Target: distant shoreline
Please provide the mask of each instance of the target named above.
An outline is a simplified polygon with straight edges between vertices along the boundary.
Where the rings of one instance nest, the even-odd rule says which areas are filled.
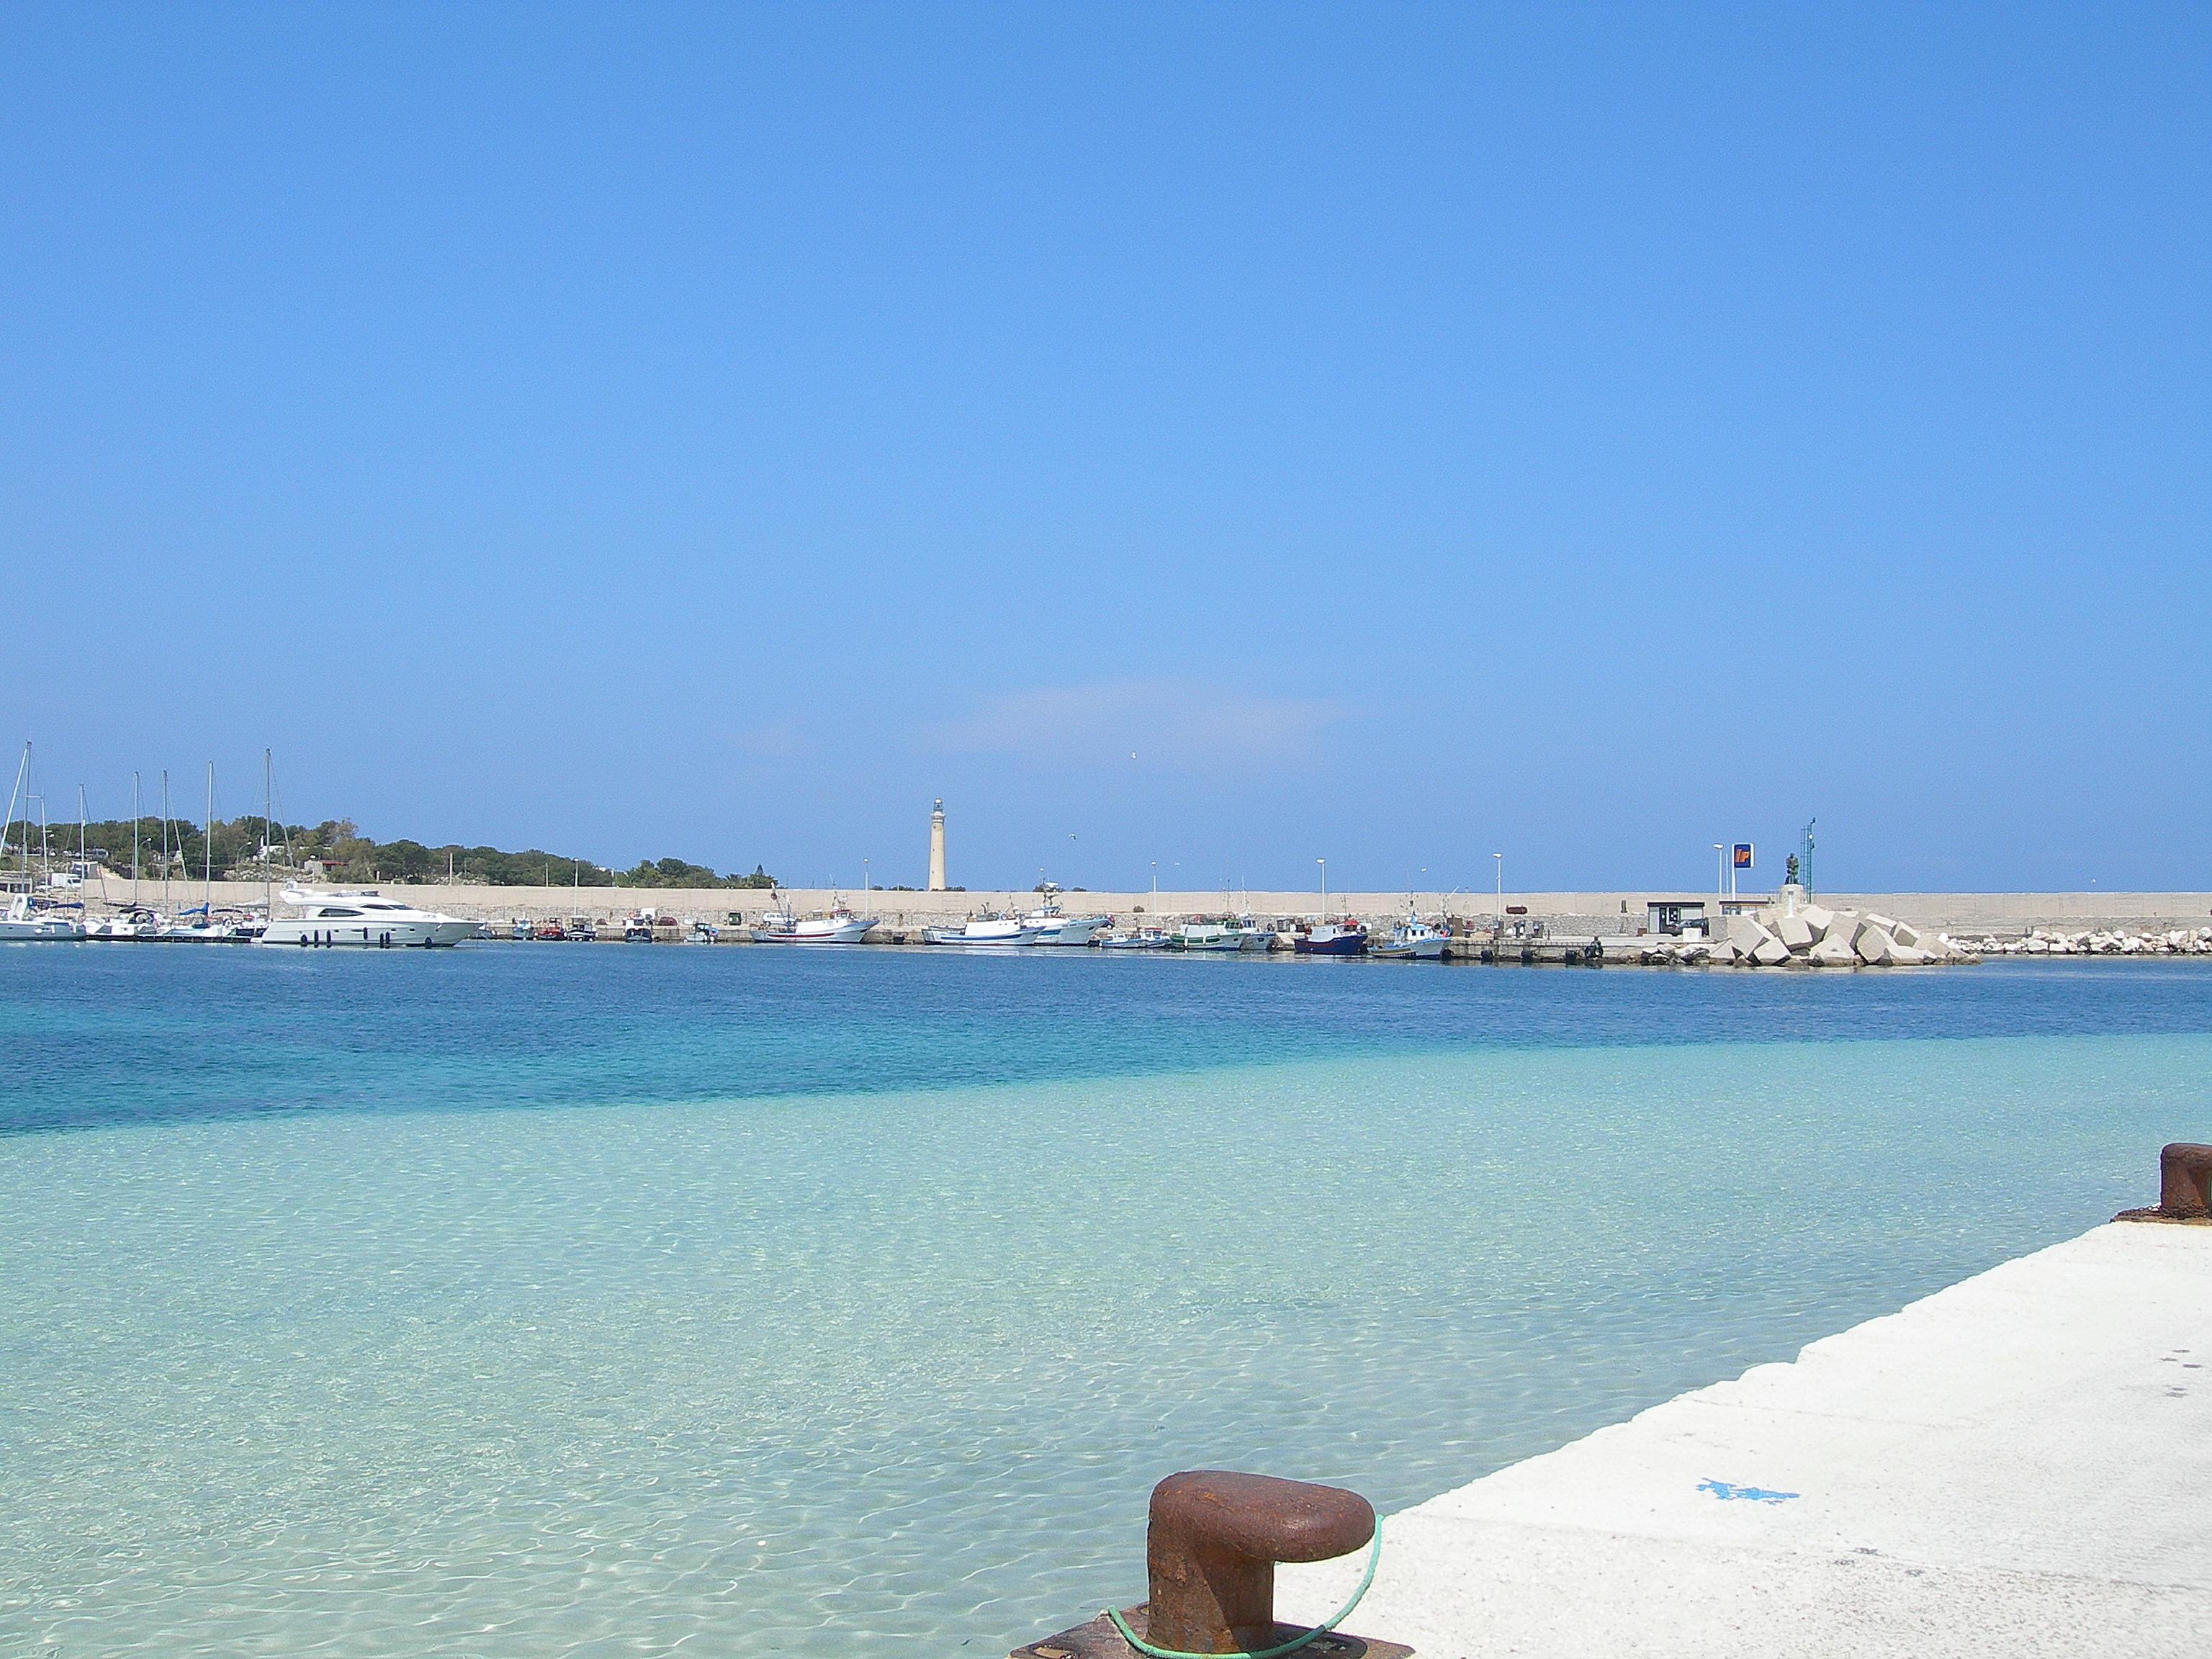
[[[2162,930],[2212,926],[2212,892],[2090,892],[2064,893],[1820,893],[1820,903],[1899,917],[1922,929],[2018,934],[2035,928]],[[502,886],[381,882],[360,885],[457,916],[486,921],[572,917],[617,921],[643,909],[720,924],[732,913],[756,918],[776,902],[767,889]],[[1714,893],[1673,890],[1620,890],[1612,891],[1492,893],[1421,891],[1410,896],[1419,913],[1481,921],[1499,916],[1544,922],[1552,936],[1632,935],[1649,927],[1653,903],[1700,908],[1711,916],[1724,903],[1746,906],[1774,902],[1774,894],[1744,890],[1733,900]],[[1121,921],[1237,912],[1272,920],[1325,914],[1320,892],[1229,892],[1214,890],[1065,893],[1059,899],[1068,914],[1109,913]],[[779,896],[801,915],[841,899],[896,928],[957,920],[984,908],[1035,906],[1041,896],[1020,888],[935,892],[787,887]],[[1401,890],[1329,892],[1325,912],[1383,921],[1403,916],[1410,897]],[[93,877],[82,892],[89,910],[104,913],[131,900],[129,877]],[[264,883],[216,881],[211,890],[216,904],[257,904],[266,896]],[[200,882],[173,879],[168,887],[173,903],[197,904],[204,890]],[[158,902],[161,884],[141,880],[141,902]]]

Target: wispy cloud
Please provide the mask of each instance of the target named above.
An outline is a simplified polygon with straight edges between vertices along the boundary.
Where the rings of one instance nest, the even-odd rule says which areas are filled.
[[[744,727],[732,735],[732,746],[742,753],[765,758],[789,758],[803,753],[810,745],[805,726],[799,718],[785,715]]]
[[[939,726],[931,734],[937,746],[956,753],[1004,755],[1030,761],[1131,765],[1173,769],[1310,757],[1327,728],[1346,717],[1341,706],[1323,700],[1248,696],[1186,678],[1142,678],[1034,689],[991,696],[969,716]]]

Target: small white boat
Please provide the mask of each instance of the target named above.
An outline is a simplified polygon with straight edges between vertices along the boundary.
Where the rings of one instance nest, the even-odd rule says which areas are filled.
[[[58,908],[38,904],[29,893],[17,893],[0,918],[0,942],[70,941],[86,938],[86,926],[77,917],[63,915]]]
[[[1446,933],[1419,919],[1410,908],[1406,918],[1379,940],[1370,942],[1370,954],[1389,959],[1441,959],[1448,936]]]
[[[150,909],[135,908],[126,912],[108,915],[87,926],[87,939],[118,941],[139,941],[149,938],[158,925],[157,918]]]
[[[1024,924],[1038,929],[1037,937],[1030,942],[1038,946],[1088,946],[1098,934],[1112,926],[1113,917],[1102,914],[1070,916],[1064,913],[1060,902],[1060,889],[1048,884],[1044,902],[1024,916]]]
[[[261,917],[251,911],[234,908],[210,909],[204,905],[187,908],[151,936],[166,942],[230,944],[252,943],[259,939],[266,925]]]
[[[449,947],[477,936],[480,924],[423,910],[372,892],[346,891],[318,892],[287,887],[282,902],[303,912],[300,915],[272,918],[257,939],[263,945],[309,948],[354,948]]]
[[[823,914],[803,918],[794,917],[787,902],[781,902],[751,928],[751,938],[757,943],[811,945],[848,945],[864,942],[866,933],[878,923],[876,916],[860,917],[839,899]]]
[[[1257,923],[1249,915],[1240,918],[1243,929],[1242,945],[1245,951],[1264,953],[1273,951],[1276,945],[1276,933],[1273,927]]]
[[[1127,933],[1109,933],[1094,940],[1095,948],[1116,951],[1151,951],[1169,949],[1170,942],[1168,933],[1156,927],[1147,927]]]
[[[1036,942],[1043,930],[1024,918],[1011,915],[988,913],[970,918],[962,927],[938,927],[925,929],[924,940],[928,945],[971,948],[1027,946]]]

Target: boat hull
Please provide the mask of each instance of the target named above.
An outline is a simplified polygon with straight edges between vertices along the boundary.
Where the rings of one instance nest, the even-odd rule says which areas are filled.
[[[1311,956],[1348,957],[1365,954],[1368,941],[1364,936],[1358,933],[1346,933],[1323,939],[1300,937],[1294,940],[1294,949],[1297,954]]]
[[[1026,947],[1035,944],[1038,938],[1038,930],[1024,927],[1000,931],[994,929],[975,932],[966,929],[934,928],[924,930],[925,944],[935,946],[975,949],[1000,949]]]
[[[31,921],[0,920],[0,942],[75,941],[87,937],[82,924],[58,919],[43,918]]]
[[[1042,924],[1042,931],[1030,942],[1036,945],[1048,947],[1088,947],[1109,924],[1110,919],[1103,915],[1065,918]]]
[[[470,921],[403,918],[337,921],[308,918],[273,920],[255,943],[270,947],[375,949],[402,948],[449,948],[477,935],[478,924]]]
[[[876,923],[871,919],[810,932],[804,925],[793,929],[754,930],[752,937],[755,943],[792,945],[849,945],[863,943],[866,934]]]

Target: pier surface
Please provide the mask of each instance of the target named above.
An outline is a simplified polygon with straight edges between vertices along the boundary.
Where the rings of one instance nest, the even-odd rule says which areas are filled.
[[[1425,1659],[1473,1656],[2203,1656],[2212,1632],[2212,1226],[2120,1223],[2014,1261],[1726,1382],[1699,1390],[1386,1519],[1381,1571],[1347,1629],[1413,1645]],[[1280,1570],[1279,1616],[1309,1621],[1326,1617],[1351,1589],[1358,1562]]]

